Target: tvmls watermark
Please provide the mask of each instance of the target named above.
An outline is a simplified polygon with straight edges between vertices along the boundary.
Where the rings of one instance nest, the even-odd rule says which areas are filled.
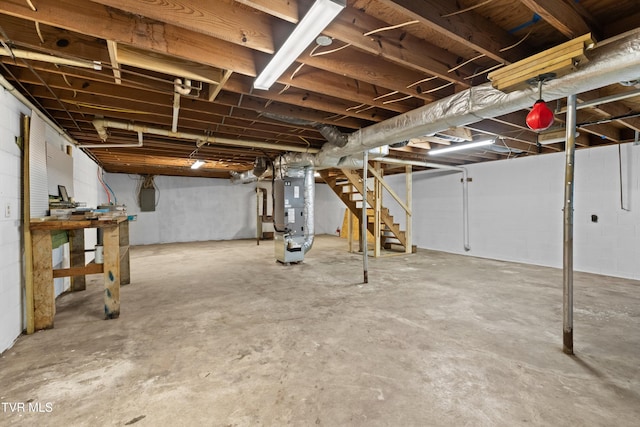
[[[45,402],[29,401],[27,402],[0,402],[0,406],[3,413],[53,413],[53,402]]]

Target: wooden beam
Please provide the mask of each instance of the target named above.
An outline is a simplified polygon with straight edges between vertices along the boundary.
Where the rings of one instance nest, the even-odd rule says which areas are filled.
[[[322,33],[336,40],[335,45],[326,49],[330,49],[340,46],[340,42],[407,68],[439,78],[446,81],[454,82],[464,88],[470,87],[469,83],[463,76],[472,74],[473,66],[463,67],[457,72],[448,72],[457,64],[458,56],[425,40],[415,37],[401,29],[370,35],[364,35],[372,30],[388,26],[388,24],[360,10],[347,6]],[[292,8],[286,12],[288,16],[282,16],[283,11],[280,2],[264,2],[268,4],[255,4],[263,2],[241,1],[271,15],[276,16],[294,23],[298,21],[298,10]]]
[[[115,83],[118,85],[122,83],[121,76],[120,66],[117,59],[118,54],[117,49],[117,43],[111,40],[107,40],[107,46],[110,59],[113,73],[115,79]]]
[[[519,0],[528,8],[539,16],[557,30],[570,39],[580,36],[587,33],[591,32],[591,29],[582,17],[577,13],[575,9],[562,1],[554,0]]]
[[[100,4],[132,14],[142,16],[200,33],[269,54],[273,54],[275,50],[271,27],[275,24],[269,16],[259,13],[247,13],[246,8],[239,7],[235,2],[231,2],[188,0],[180,0],[179,5],[174,1],[148,0],[92,0],[93,3]]]
[[[417,19],[424,25],[465,46],[485,55],[498,62],[507,64],[521,59],[529,55],[531,51],[525,43],[521,44],[503,52],[501,50],[518,42],[516,38],[485,18],[472,11],[466,13],[443,17],[457,11],[456,2],[447,2],[432,0],[417,1],[413,0],[379,0],[383,5],[403,13],[411,19]]]
[[[492,82],[493,87],[502,91],[507,92],[530,87],[529,80],[547,73],[554,73],[556,78],[562,76],[574,70],[579,63],[584,63],[588,60],[585,55],[585,50],[592,48],[594,44],[591,34],[588,33],[512,64],[491,72],[488,77]]]
[[[435,80],[416,85],[415,83],[425,78],[424,73],[417,72],[383,59],[373,58],[368,54],[353,48],[347,48],[329,55],[312,56],[302,54],[298,60],[301,63],[320,69],[331,72],[335,70],[340,70],[343,76],[359,81],[364,82],[383,88],[389,89],[388,92],[397,91],[398,95],[385,100],[402,98],[407,95],[430,102],[437,98],[433,95],[425,91],[443,86],[443,82]],[[439,94],[438,98],[453,94],[454,85],[446,86]],[[368,64],[364,68],[363,64]]]
[[[158,54],[152,54],[148,51],[126,46],[120,46],[116,53],[116,57],[117,63],[157,72],[180,78],[187,78],[203,82],[214,84],[219,84],[222,77],[222,71],[218,68],[207,66],[190,61],[186,61],[166,55]]]
[[[83,267],[74,267],[62,269],[57,269],[53,270],[53,278],[70,277],[83,277],[88,274],[94,274],[103,273],[103,265],[91,263]],[[72,289],[72,291],[85,290],[83,289],[76,289]],[[84,232],[84,230],[80,230],[78,231]]]
[[[115,90],[109,91],[109,86],[105,86],[105,91],[98,91],[99,85],[93,84],[94,93],[81,92],[70,89],[59,88],[58,95],[61,100],[76,109],[87,112],[93,110],[95,114],[104,114],[104,108],[115,108],[123,111],[158,114],[164,117],[171,117],[171,107],[169,101],[161,103],[163,97],[148,93],[143,97],[130,98],[126,95],[127,91],[132,93],[137,90],[122,88],[122,92]],[[218,104],[225,104],[234,108],[234,116],[254,120],[276,123],[273,119],[260,118],[260,111],[268,111],[277,115],[292,116],[312,122],[318,122],[355,129],[365,126],[367,123],[355,117],[331,118],[332,114],[307,108],[273,103],[267,107],[265,101],[256,99],[252,97],[243,97],[242,106],[238,107],[238,96],[226,93],[218,97]],[[199,117],[204,118],[210,114],[197,109],[193,109],[187,104],[181,111],[185,118],[192,117]],[[52,95],[43,87],[33,87],[32,92],[37,98],[52,99]],[[192,100],[195,105],[200,102],[210,104],[203,100]],[[220,105],[210,107],[214,109],[219,109]],[[246,127],[252,127],[249,122]],[[139,113],[134,117],[140,117]],[[202,108],[206,112],[206,107]]]
[[[225,70],[218,84],[210,84],[209,89],[208,101],[212,103],[225,85],[233,73],[233,71],[229,70]]]
[[[284,91],[252,91],[252,81],[247,77],[238,75],[234,75],[226,84],[225,89],[234,92],[261,98],[266,100],[270,99],[284,103],[313,109],[351,117],[355,117],[375,122],[381,121],[395,116],[387,107],[383,109],[376,105],[373,109],[366,106],[359,108],[353,108],[358,104],[347,99],[339,98],[316,92],[308,91],[299,88],[291,87]]]
[[[250,7],[294,24],[298,23],[300,17],[300,13],[297,1],[287,0],[235,0],[239,3],[246,5]]]
[[[71,0],[38,0],[37,11],[33,11],[20,0],[3,0],[0,4],[0,13],[32,21],[107,40],[185,59],[219,68],[228,69],[251,76],[256,76],[256,71],[253,54],[251,50],[233,43],[169,24],[164,24],[140,16],[127,13],[92,2],[79,2]]]
[[[615,22],[609,22],[605,24],[604,29],[604,37],[607,39],[629,31],[636,30],[638,29],[638,24],[640,21],[640,11],[633,14],[628,15]]]

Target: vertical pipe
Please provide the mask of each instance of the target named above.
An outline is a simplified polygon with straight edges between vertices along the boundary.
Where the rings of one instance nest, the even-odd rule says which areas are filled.
[[[177,91],[175,92],[174,93],[173,108],[172,125],[171,130],[174,134],[175,133],[177,132],[177,128],[179,115],[180,103],[180,95]]]
[[[261,189],[257,187],[256,190],[256,244],[259,245],[260,243],[260,238],[262,234],[262,222],[260,214],[261,190]]]
[[[576,118],[576,95],[568,95],[567,100],[566,127],[566,154],[565,177],[564,204],[563,215],[564,219],[563,244],[563,352],[570,355],[573,355],[573,213],[574,191],[574,168],[575,146]]]
[[[405,165],[405,175],[406,197],[406,204],[410,210],[406,212],[405,220],[406,222],[406,238],[405,253],[413,253],[412,236],[412,170],[412,165]]]
[[[363,257],[363,274],[364,278],[363,283],[368,283],[368,253],[367,230],[367,192],[368,152],[366,149],[363,153],[363,185],[361,221],[361,237]]]
[[[382,233],[381,220],[380,216],[382,204],[382,186],[379,180],[374,177],[374,200],[375,204],[374,211],[374,257],[380,257],[381,253],[381,237]],[[381,175],[380,162],[374,162],[374,167],[375,171]],[[364,166],[368,168],[368,164]]]
[[[462,167],[463,198],[463,245],[465,251],[470,251],[469,236],[469,219],[468,186],[468,173],[466,169]]]

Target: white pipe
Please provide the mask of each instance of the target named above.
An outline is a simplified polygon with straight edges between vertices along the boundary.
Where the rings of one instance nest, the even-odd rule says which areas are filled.
[[[578,103],[575,109],[580,110],[586,108],[618,101],[633,97],[640,95],[640,89],[635,90],[607,96],[589,101]],[[567,112],[567,107],[561,109],[561,112]]]
[[[173,133],[177,132],[177,128],[178,120],[180,105],[180,93],[176,91],[174,92],[173,109],[172,122],[172,126],[171,128]]]
[[[106,129],[111,128],[146,133],[156,135],[196,141],[202,141],[208,143],[233,146],[257,148],[261,148],[273,150],[283,150],[292,152],[311,153],[318,153],[320,149],[295,146],[286,144],[270,143],[259,141],[241,140],[181,132],[173,132],[169,130],[150,127],[128,123],[98,119],[94,119],[93,123],[102,139],[106,140]]]
[[[79,148],[87,148],[91,149],[98,148],[98,149],[103,148],[128,148],[143,147],[143,133],[138,130],[138,144],[130,144],[126,143],[122,144],[86,144],[76,146]]]
[[[64,58],[46,54],[18,49],[11,49],[11,51],[4,49],[0,49],[0,55],[18,58],[50,63],[60,65],[74,66],[77,67],[93,69],[98,71],[102,70],[101,62],[95,61],[72,59]]]
[[[186,78],[185,79],[185,83],[183,84],[181,79],[179,78],[175,78],[174,81],[174,92],[176,92],[180,94],[181,95],[188,95],[190,94],[192,90],[191,85],[191,80]]]
[[[191,80],[186,78],[183,86],[181,78],[174,78],[174,96],[173,105],[172,128],[172,132],[177,132],[177,127],[179,114],[180,104],[180,95],[187,95],[191,93]]]
[[[391,158],[376,159],[381,163],[398,164],[409,165],[433,168],[436,169],[450,170],[462,173],[463,193],[463,246],[465,251],[471,251],[469,240],[469,225],[468,180],[468,172],[466,168],[428,162],[408,161]]]
[[[36,106],[18,91],[4,76],[0,75],[0,85],[1,85],[23,104],[30,109],[57,132],[61,136],[74,146],[79,143],[71,137],[62,129],[48,117],[41,112]]]

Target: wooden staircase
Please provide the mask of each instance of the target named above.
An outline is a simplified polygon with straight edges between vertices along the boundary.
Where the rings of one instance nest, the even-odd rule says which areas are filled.
[[[347,169],[341,169],[339,174],[333,174],[328,170],[323,170],[319,172],[323,179],[332,189],[344,203],[349,210],[358,218],[361,218],[363,186],[362,178],[359,171]],[[379,213],[381,246],[388,249],[393,245],[398,245],[403,247],[403,251],[406,251],[407,245],[407,236],[406,232],[400,229],[400,225],[396,223],[388,208],[380,207]],[[376,235],[376,217],[374,208],[367,208],[367,229],[372,235]],[[367,202],[369,206],[376,206],[375,195],[373,190],[367,190]],[[357,194],[361,196],[353,198]]]

